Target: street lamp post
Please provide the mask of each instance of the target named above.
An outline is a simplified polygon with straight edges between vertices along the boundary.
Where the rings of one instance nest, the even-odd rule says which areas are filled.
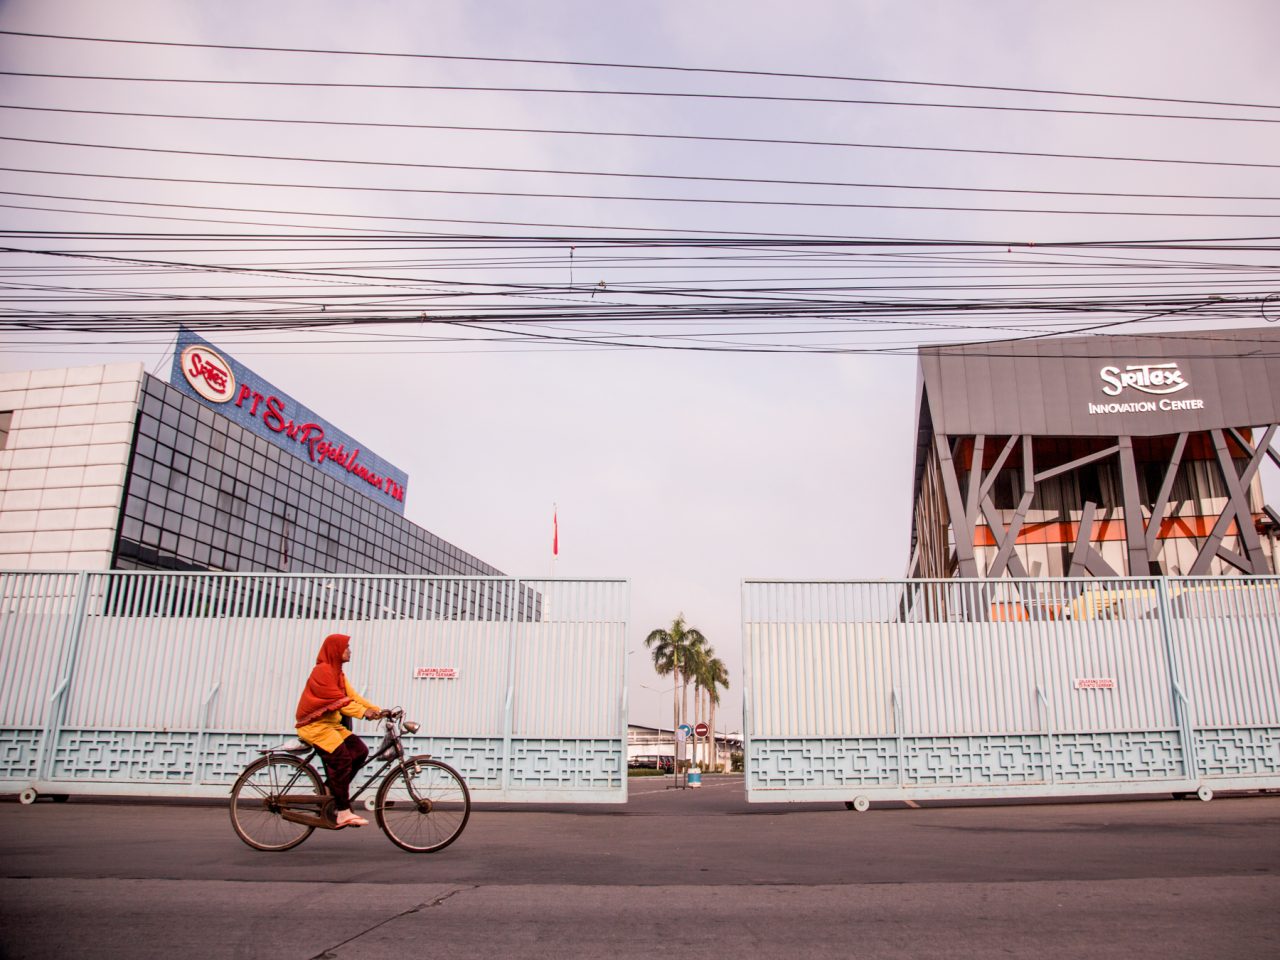
[[[677,723],[673,728],[672,766],[673,782],[670,788],[679,788],[679,753],[681,744],[679,724]],[[664,696],[678,689],[680,685],[676,684],[661,690],[642,683],[638,686]],[[657,763],[661,764],[660,755]]]

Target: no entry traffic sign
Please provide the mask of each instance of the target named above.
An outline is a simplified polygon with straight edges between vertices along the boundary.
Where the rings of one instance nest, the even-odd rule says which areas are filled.
[[[700,737],[704,737],[708,735],[709,729],[708,725],[704,722],[699,722],[694,729],[695,734]]]

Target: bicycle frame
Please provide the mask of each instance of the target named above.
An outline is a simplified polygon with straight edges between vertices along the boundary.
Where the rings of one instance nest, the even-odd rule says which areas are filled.
[[[411,853],[432,853],[450,846],[465,828],[472,808],[466,782],[452,767],[427,755],[408,755],[402,741],[405,734],[416,734],[421,726],[405,719],[402,708],[384,711],[383,738],[362,777],[353,777],[353,798],[375,813],[379,827],[393,844]],[[246,767],[232,788],[230,810],[233,829],[243,842],[260,851],[292,850],[316,829],[340,830],[335,800],[322,784],[314,759],[326,755],[312,744],[294,743],[263,751],[263,756]],[[376,783],[376,795],[367,796]]]
[[[279,801],[285,812],[286,818],[326,828],[333,828],[325,808],[332,799],[332,794],[289,794],[290,790],[297,784],[302,775],[302,769],[308,768],[318,775],[312,762],[317,756],[321,756],[321,765],[327,775],[322,754],[313,744],[310,749],[302,755],[288,751],[272,751],[296,757],[302,765],[283,786]],[[399,720],[387,717],[383,740],[376,752],[371,753],[371,760],[375,761],[390,750],[390,755],[383,759],[380,766],[364,778],[364,782],[350,792],[350,799],[353,804],[374,784],[396,765],[404,762],[405,754],[401,739],[403,733],[395,728]],[[293,812],[296,807],[313,809],[318,806],[322,809],[317,816]],[[416,802],[420,799],[414,792],[412,782],[408,782],[409,791]],[[327,778],[320,777],[321,783]]]

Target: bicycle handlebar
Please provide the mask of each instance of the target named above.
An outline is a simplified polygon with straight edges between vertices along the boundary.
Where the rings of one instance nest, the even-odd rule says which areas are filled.
[[[418,732],[420,725],[412,721],[404,720],[405,712],[403,708],[397,707],[387,710],[383,710],[382,715],[387,727],[388,732],[392,731],[397,723],[401,725],[402,733],[413,734]]]

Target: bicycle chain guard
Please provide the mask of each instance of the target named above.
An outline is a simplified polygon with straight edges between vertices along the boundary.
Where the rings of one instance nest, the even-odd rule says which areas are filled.
[[[336,805],[332,796],[312,795],[300,796],[294,795],[280,798],[282,808],[280,814],[284,820],[322,829],[339,829],[336,822]]]

